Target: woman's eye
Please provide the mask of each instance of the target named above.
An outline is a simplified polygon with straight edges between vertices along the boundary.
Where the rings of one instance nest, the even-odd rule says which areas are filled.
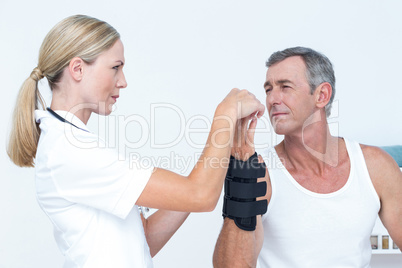
[[[121,65],[117,65],[119,66],[114,66],[113,69],[118,70]]]

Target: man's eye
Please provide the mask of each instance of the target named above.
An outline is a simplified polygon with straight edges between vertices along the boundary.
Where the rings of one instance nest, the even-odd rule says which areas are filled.
[[[267,93],[268,93],[273,89],[269,88],[266,88],[265,91]]]

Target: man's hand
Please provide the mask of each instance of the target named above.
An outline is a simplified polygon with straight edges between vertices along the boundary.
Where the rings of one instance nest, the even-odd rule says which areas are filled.
[[[236,126],[231,153],[231,155],[237,159],[244,161],[248,160],[255,152],[254,143],[254,138],[255,130],[257,123],[257,119],[254,113],[249,116],[241,119],[237,121]]]

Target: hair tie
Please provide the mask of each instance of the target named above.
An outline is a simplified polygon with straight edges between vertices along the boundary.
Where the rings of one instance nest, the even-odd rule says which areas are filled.
[[[38,81],[42,79],[43,77],[44,79],[44,76],[41,70],[37,67],[35,67],[30,76],[33,80]]]

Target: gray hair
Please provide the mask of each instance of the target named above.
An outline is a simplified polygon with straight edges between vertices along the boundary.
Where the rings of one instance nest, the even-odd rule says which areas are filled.
[[[306,74],[307,79],[310,86],[311,94],[313,94],[316,88],[322,83],[327,82],[331,85],[332,89],[332,94],[329,103],[325,106],[326,116],[329,117],[331,112],[332,103],[335,95],[335,76],[332,63],[330,61],[326,56],[312,49],[304,47],[294,47],[292,48],[288,48],[284,50],[273,53],[269,58],[266,63],[266,67],[269,67],[275,64],[284,60],[289,57],[295,56],[299,56],[303,59],[307,69]]]

